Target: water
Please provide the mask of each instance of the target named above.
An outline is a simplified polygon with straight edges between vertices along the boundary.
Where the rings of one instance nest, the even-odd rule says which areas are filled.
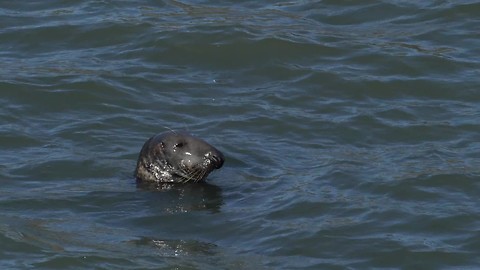
[[[0,182],[0,265],[2,269],[475,269],[480,267],[480,124],[480,35],[478,31],[480,4],[476,1],[303,1],[269,2],[181,1],[82,1],[76,4],[63,1],[1,1],[0,6]],[[221,149],[226,157],[225,167],[209,176],[208,185],[188,185],[159,191],[137,187],[132,176],[138,152],[148,136],[170,129],[187,130]]]

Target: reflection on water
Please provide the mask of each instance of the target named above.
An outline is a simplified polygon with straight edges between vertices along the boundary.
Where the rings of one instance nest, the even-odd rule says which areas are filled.
[[[208,210],[214,212],[219,212],[223,203],[222,192],[221,188],[215,185],[204,182],[198,183],[188,183],[184,184],[172,183],[157,183],[137,182],[137,187],[146,191],[154,192],[156,194],[150,194],[149,198],[155,198],[163,202],[161,204],[165,211],[173,213],[178,212],[188,212],[198,210]]]
[[[166,257],[188,256],[195,255],[202,255],[209,256],[215,254],[215,250],[217,246],[211,243],[203,243],[198,241],[192,240],[171,240],[167,239],[163,240],[157,239],[152,239],[144,237],[144,238],[139,239],[131,241],[133,243],[140,246],[150,246],[155,248],[159,256]]]

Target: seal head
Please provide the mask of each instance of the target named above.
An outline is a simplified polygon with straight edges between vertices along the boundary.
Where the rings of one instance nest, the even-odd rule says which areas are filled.
[[[224,157],[222,153],[214,147],[201,139],[184,132],[175,132],[171,131],[165,133],[157,134],[146,141],[141,150],[138,159],[135,174],[137,181],[144,182],[159,182],[176,183],[199,182],[204,181],[213,170],[221,168],[224,162]]]

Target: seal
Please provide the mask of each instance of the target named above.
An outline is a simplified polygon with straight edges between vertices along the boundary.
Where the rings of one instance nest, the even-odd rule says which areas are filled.
[[[213,170],[221,168],[224,162],[224,157],[222,153],[214,147],[203,140],[185,132],[180,132],[171,131],[155,135],[147,140],[140,151],[135,172],[135,176],[138,182],[174,183],[203,182]]]

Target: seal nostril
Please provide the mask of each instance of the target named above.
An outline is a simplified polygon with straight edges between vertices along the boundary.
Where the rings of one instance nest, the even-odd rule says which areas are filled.
[[[212,159],[214,160],[216,165],[216,169],[218,169],[222,167],[224,162],[224,161],[223,157],[220,157],[216,155],[212,155]]]

